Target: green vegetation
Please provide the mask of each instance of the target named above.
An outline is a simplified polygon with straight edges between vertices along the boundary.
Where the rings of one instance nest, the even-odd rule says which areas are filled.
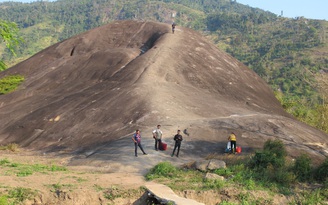
[[[3,205],[9,205],[20,204],[26,200],[31,199],[36,196],[38,192],[34,190],[27,188],[18,187],[16,188],[11,188],[5,193],[0,193],[0,204]]]
[[[76,186],[72,184],[65,184],[55,183],[57,184],[52,184],[48,187],[50,187],[52,192],[56,192],[63,189],[69,189],[69,191],[72,191],[75,187],[76,189]]]
[[[11,54],[15,55],[14,48],[23,40],[19,37],[18,32],[18,27],[16,23],[3,20],[0,17],[0,42],[4,42],[6,47],[9,51]],[[6,64],[3,62],[5,61],[0,60],[0,71],[6,69]]]
[[[67,168],[65,167],[54,165],[49,165],[51,166],[39,164],[31,164],[33,165],[28,164],[24,164],[11,162],[7,159],[3,159],[1,160],[0,161],[0,167],[6,168],[5,175],[11,175],[13,174],[17,176],[22,177],[26,176],[31,175],[36,172],[42,173],[51,172],[63,171],[67,171]]]
[[[24,81],[24,77],[20,75],[10,75],[12,76],[7,76],[1,79],[0,80],[0,95],[5,94],[6,94],[13,91]]]
[[[204,191],[210,189],[219,192],[226,188],[233,186],[237,195],[232,199],[238,201],[238,203],[233,203],[224,201],[219,204],[272,204],[273,198],[268,198],[254,197],[249,191],[265,191],[271,196],[284,194],[290,199],[290,204],[325,204],[328,199],[328,159],[316,168],[311,165],[311,159],[304,154],[300,156],[293,162],[286,159],[286,150],[282,142],[278,140],[268,140],[261,151],[257,151],[251,158],[246,157],[241,160],[236,157],[236,161],[230,160],[227,168],[214,170],[213,173],[226,177],[225,181],[215,180],[205,180],[202,172],[187,168],[180,169],[167,162],[160,163],[153,168],[145,176],[147,180],[154,180],[169,186],[174,190],[178,191],[189,190]]]
[[[141,187],[138,189],[130,189],[124,190],[121,188],[116,186],[112,186],[108,188],[104,188],[96,184],[95,183],[94,187],[97,192],[102,192],[105,199],[111,200],[111,201],[117,198],[126,198],[130,196],[137,195],[141,195],[141,193],[145,192],[145,188]]]

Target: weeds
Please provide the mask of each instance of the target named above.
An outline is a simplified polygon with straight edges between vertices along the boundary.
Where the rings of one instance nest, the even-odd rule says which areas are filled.
[[[20,75],[13,75],[11,76],[7,76],[1,79],[0,80],[0,95],[5,94],[6,94],[13,91],[24,81],[24,77]]]
[[[67,168],[65,167],[55,165],[47,166],[48,165],[34,164],[30,165],[28,164],[12,163],[7,159],[2,159],[4,160],[0,160],[0,166],[8,168],[9,170],[6,172],[7,174],[14,173],[16,176],[23,177],[31,175],[36,172],[43,173],[48,172],[67,171]]]
[[[29,188],[16,187],[18,188],[13,188],[8,190],[7,193],[0,195],[0,205],[9,205],[20,204],[24,201],[30,199],[31,199],[36,196],[38,192]]]
[[[113,200],[117,198],[126,198],[134,195],[138,195],[138,196],[143,192],[145,192],[145,188],[143,187],[138,188],[140,189],[131,189],[125,190],[120,188],[116,186],[112,186],[108,188],[104,188],[96,184],[95,183],[94,188],[99,192],[103,192],[103,194],[104,198],[112,201]]]
[[[52,190],[50,191],[55,192],[64,188],[69,188],[70,190],[74,188],[75,186],[72,184],[63,184],[58,183],[50,185],[50,187]]]

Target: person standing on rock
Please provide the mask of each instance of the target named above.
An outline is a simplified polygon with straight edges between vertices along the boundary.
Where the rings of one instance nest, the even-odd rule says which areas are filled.
[[[162,136],[163,134],[161,130],[160,131],[161,125],[157,125],[157,128],[154,130],[153,130],[152,134],[153,132],[153,137],[155,140],[155,150],[158,151],[160,147],[162,139]]]
[[[133,135],[132,140],[134,141],[135,145],[135,157],[138,157],[137,151],[138,145],[139,147],[145,156],[146,155],[148,154],[143,150],[143,148],[141,144],[141,137],[140,130],[136,130],[135,134]]]
[[[230,141],[231,149],[231,153],[235,153],[236,149],[236,136],[234,132],[230,132],[232,133],[230,134],[228,140]]]
[[[179,157],[179,153],[181,145],[181,143],[183,139],[182,135],[180,134],[181,132],[182,131],[178,130],[176,135],[174,137],[175,144],[171,157],[173,157],[175,152],[176,148],[178,148],[177,153],[177,155],[175,156]]]
[[[174,34],[175,29],[176,25],[173,21],[172,26],[172,33]]]

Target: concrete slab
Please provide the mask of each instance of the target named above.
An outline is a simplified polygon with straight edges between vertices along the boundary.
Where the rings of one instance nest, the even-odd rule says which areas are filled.
[[[169,202],[173,202],[174,205],[205,205],[204,203],[200,203],[194,200],[181,197],[175,194],[171,188],[162,184],[159,184],[151,182],[145,185],[146,188],[150,194],[154,195],[155,198],[161,202],[167,203]]]

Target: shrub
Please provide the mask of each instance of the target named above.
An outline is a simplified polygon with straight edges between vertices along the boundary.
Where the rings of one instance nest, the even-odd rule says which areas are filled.
[[[24,77],[20,75],[13,75],[11,76],[7,76],[1,79],[0,80],[0,95],[9,93],[9,92],[13,91],[24,81]]]
[[[264,151],[267,151],[271,153],[277,157],[278,158],[282,159],[287,156],[287,152],[283,143],[281,140],[269,140],[265,142],[264,147],[263,146]]]
[[[311,164],[310,166],[311,161],[310,157],[305,154],[303,154],[297,158],[292,168],[292,170],[296,177],[299,181],[304,182],[310,180],[312,175],[312,171]]]
[[[158,164],[153,168],[150,171],[146,176],[147,181],[148,180],[151,180],[157,178],[164,177],[168,178],[172,178],[175,176],[176,176],[178,170],[177,169],[177,168],[173,166],[170,162],[162,162]]]
[[[327,183],[328,181],[328,158],[326,158],[326,160],[320,165],[315,170],[314,176],[316,180],[322,183]]]
[[[287,152],[281,140],[269,140],[265,142],[264,146],[263,151],[257,151],[250,161],[248,165],[252,168],[266,169],[271,165],[275,168],[280,168],[284,166],[285,164],[285,157],[287,156]]]

